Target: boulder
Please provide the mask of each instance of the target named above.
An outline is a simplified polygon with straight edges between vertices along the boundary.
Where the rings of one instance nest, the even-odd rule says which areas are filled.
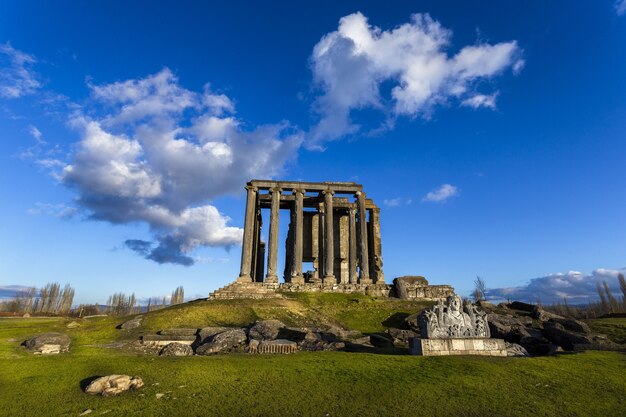
[[[347,330],[336,326],[329,326],[327,330],[321,333],[326,335],[328,339],[327,341],[332,342],[339,341],[356,337],[360,336],[360,332],[351,330]]]
[[[262,341],[265,340],[273,340],[277,338],[281,329],[285,327],[283,323],[278,320],[261,320],[256,322],[249,330],[249,335],[250,339],[254,339]]]
[[[575,332],[587,334],[591,333],[589,326],[585,323],[581,321],[571,318],[558,317],[556,318],[552,318],[547,321],[558,323],[566,329]]]
[[[421,313],[417,313],[407,316],[404,320],[405,326],[409,329],[413,331],[418,334],[420,334],[419,318],[420,314]]]
[[[161,330],[157,333],[160,335],[169,336],[194,336],[198,333],[198,329],[194,328],[173,328],[171,329],[167,329]]]
[[[521,311],[524,311],[529,313],[533,313],[534,309],[536,306],[535,305],[522,302],[518,301],[514,301],[508,304],[508,308]]]
[[[44,333],[31,338],[23,342],[23,345],[31,352],[35,354],[42,354],[46,355],[63,353],[68,351],[71,343],[70,337],[64,334],[51,332],[52,333]]]
[[[394,328],[391,328],[386,331],[392,339],[393,345],[397,347],[408,347],[409,339],[411,337],[418,337],[420,335],[411,330],[398,329]]]
[[[130,389],[140,389],[144,384],[140,377],[133,377],[126,375],[121,375],[115,374],[98,378],[90,383],[85,390],[85,393],[93,395],[112,396],[119,394]]]
[[[533,312],[532,313],[534,318],[535,318],[541,321],[546,321],[550,319],[562,319],[563,317],[553,313],[547,311],[540,306],[534,306]]]
[[[143,317],[140,315],[132,319],[125,322],[118,326],[119,329],[126,330],[131,330],[139,327],[141,324]]]
[[[527,350],[522,346],[518,344],[513,343],[505,342],[505,344],[507,352],[507,356],[512,357],[526,357],[530,356]]]
[[[574,332],[566,329],[559,323],[549,321],[544,324],[544,328],[543,335],[551,342],[563,348],[564,350],[569,351],[576,350],[578,345],[588,345],[594,343],[594,338],[588,335]]]
[[[237,350],[242,348],[247,343],[247,336],[245,330],[236,328],[238,329],[232,329],[226,330],[211,337],[209,341],[203,344],[196,349],[196,353],[200,355],[206,355]]]
[[[189,356],[193,355],[193,348],[189,345],[175,342],[167,344],[160,352],[159,355],[162,356]]]
[[[199,343],[202,344],[207,343],[213,336],[230,329],[226,327],[203,327],[198,333],[199,339]]]

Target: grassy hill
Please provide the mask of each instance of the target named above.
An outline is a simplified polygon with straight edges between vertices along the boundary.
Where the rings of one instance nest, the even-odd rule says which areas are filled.
[[[416,302],[334,294],[297,294],[284,299],[200,301],[184,304],[146,314],[141,328],[128,332],[115,329],[125,318],[104,317],[82,320],[78,329],[66,329],[67,318],[0,319],[0,416],[77,416],[88,408],[93,415],[192,416],[269,416],[278,415],[313,416],[528,416],[626,416],[626,355],[612,352],[591,352],[532,358],[434,357],[336,352],[306,352],[282,356],[236,354],[207,357],[194,356],[181,358],[140,356],[106,346],[113,342],[166,328],[218,325],[243,326],[260,319],[275,318],[293,326],[338,325],[363,332],[376,332],[395,325],[407,315],[427,306]],[[146,385],[141,389],[112,398],[94,397],[83,394],[81,387],[90,377],[119,373],[142,376]],[[18,344],[29,336],[46,331],[59,331],[72,336],[70,353],[45,357],[29,354]],[[620,337],[620,323],[604,319],[596,325],[611,329],[614,337]],[[165,395],[157,400],[156,393]]]

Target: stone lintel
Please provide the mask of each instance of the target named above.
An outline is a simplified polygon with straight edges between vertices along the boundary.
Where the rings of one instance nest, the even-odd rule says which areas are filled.
[[[312,192],[330,190],[337,193],[348,194],[353,194],[358,191],[362,191],[362,185],[352,182],[305,182],[285,181],[263,180],[251,180],[248,184],[262,190],[268,190],[272,188],[290,189],[300,188],[304,188],[307,190]]]
[[[430,339],[414,337],[409,339],[409,349],[411,355],[430,356],[474,355],[489,356],[496,356],[507,357],[507,352],[504,340],[500,339],[484,338],[462,338]]]

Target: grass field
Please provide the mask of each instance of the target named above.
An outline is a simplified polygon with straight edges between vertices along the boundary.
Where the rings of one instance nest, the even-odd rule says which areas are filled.
[[[170,358],[135,355],[101,345],[135,335],[114,329],[122,320],[118,318],[98,318],[83,320],[80,329],[66,329],[67,319],[55,318],[0,319],[0,416],[77,416],[86,409],[94,410],[90,415],[195,416],[540,416],[626,416],[626,355],[612,352],[591,352],[534,358],[422,357],[335,352],[303,353],[269,356],[238,354],[203,357]],[[298,296],[286,300],[198,302],[146,314],[144,332],[166,327],[200,326],[221,324],[242,325],[259,318],[275,317],[294,325],[318,321],[345,325],[365,332],[382,330],[384,326],[420,308],[415,304],[361,297]],[[142,376],[146,385],[142,389],[111,398],[93,397],[83,393],[81,387],[90,377],[120,373]],[[18,344],[32,334],[55,330],[70,334],[73,344],[69,353],[45,357],[29,354]],[[602,321],[601,326],[611,326],[611,322]],[[155,394],[165,394],[159,400]]]

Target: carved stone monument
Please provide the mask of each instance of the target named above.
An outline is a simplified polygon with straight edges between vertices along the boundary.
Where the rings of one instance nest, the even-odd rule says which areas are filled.
[[[490,339],[490,332],[487,320],[487,314],[479,309],[467,299],[463,304],[461,297],[457,295],[447,297],[445,305],[440,299],[432,308],[421,313],[419,319],[421,338],[411,338],[410,343],[411,354],[428,356],[443,355],[474,355],[497,356],[507,356],[504,340],[498,339]]]

